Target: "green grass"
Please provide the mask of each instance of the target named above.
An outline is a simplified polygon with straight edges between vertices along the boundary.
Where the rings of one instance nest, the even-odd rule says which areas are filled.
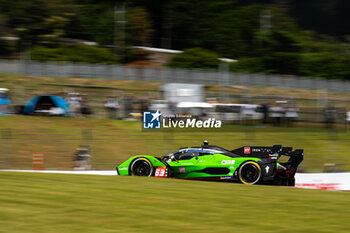
[[[87,144],[91,146],[94,166],[95,169],[114,169],[116,163],[120,163],[132,156],[139,154],[147,154],[160,156],[173,151],[181,147],[201,145],[206,138],[211,143],[230,149],[248,145],[271,146],[277,144],[305,149],[305,159],[302,164],[309,172],[322,171],[324,163],[349,163],[350,133],[345,131],[331,131],[311,129],[270,127],[260,128],[237,126],[226,126],[220,131],[193,131],[189,130],[165,131],[156,130],[144,132],[141,131],[141,121],[131,121],[53,117],[23,116],[1,116],[0,121],[0,161],[5,168],[12,168],[31,169],[31,153],[39,152],[45,154],[45,169],[71,169],[73,165],[72,156],[79,144]],[[10,130],[10,135],[6,135],[6,130]]]
[[[189,130],[168,132],[156,131],[141,132],[141,123],[134,121],[126,121],[102,119],[94,119],[106,116],[103,104],[107,95],[113,94],[122,95],[127,93],[139,98],[162,98],[157,91],[162,83],[158,82],[93,79],[37,77],[18,75],[0,74],[0,87],[6,87],[11,89],[11,97],[14,104],[24,104],[29,97],[38,94],[47,94],[73,90],[85,94],[95,114],[92,119],[22,116],[0,116],[0,168],[17,168],[26,169],[31,168],[31,154],[37,152],[45,154],[45,169],[71,169],[73,165],[72,156],[78,146],[82,144],[89,144],[92,149],[93,161],[96,169],[113,169],[116,163],[120,163],[129,157],[138,154],[148,154],[160,156],[185,146],[200,145],[205,138],[211,143],[230,149],[246,145],[255,145],[270,146],[276,144],[305,149],[305,159],[303,164],[307,171],[322,171],[324,163],[345,163],[350,164],[349,149],[350,151],[350,134],[345,131],[327,131],[315,128],[322,126],[316,124],[300,125],[297,129],[290,128],[272,127],[258,128],[235,126],[226,126],[220,131],[193,131]],[[298,103],[302,106],[314,106],[316,97],[322,94],[316,91],[284,89],[280,88],[249,88],[254,95],[261,96],[281,96],[297,98],[305,98]],[[350,97],[349,93],[327,93],[330,99],[348,101]],[[223,91],[222,87],[215,85],[205,85],[206,93],[217,93]],[[243,94],[235,89],[229,89],[230,94]],[[346,106],[349,102],[344,102],[341,106]],[[300,128],[304,126],[310,127],[307,129]],[[10,137],[7,136],[9,128]]]
[[[80,175],[44,174],[0,172],[0,232],[8,233],[17,232],[53,233],[88,232],[236,232],[349,232],[350,204],[349,193],[332,191],[310,190],[283,187],[253,186],[237,184],[194,181],[154,178]]]

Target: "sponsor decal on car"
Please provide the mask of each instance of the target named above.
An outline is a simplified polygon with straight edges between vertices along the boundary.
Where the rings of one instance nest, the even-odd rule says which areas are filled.
[[[275,154],[271,154],[269,155],[269,159],[278,159],[278,155],[276,152]]]
[[[179,167],[179,172],[182,173],[186,173],[185,167]]]
[[[192,163],[182,163],[182,165],[189,166],[195,165]]]
[[[222,159],[221,164],[226,165],[234,165],[235,164],[235,160],[223,160]]]
[[[233,176],[224,176],[222,177],[220,178],[222,179],[233,179]]]
[[[155,177],[166,177],[166,168],[164,167],[157,167],[155,173]]]
[[[244,154],[250,154],[250,147],[244,147]]]
[[[266,173],[270,172],[269,171],[270,167],[268,166],[265,167]]]

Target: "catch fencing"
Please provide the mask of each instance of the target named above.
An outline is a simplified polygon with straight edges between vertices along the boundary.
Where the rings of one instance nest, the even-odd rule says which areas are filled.
[[[98,78],[116,80],[157,81],[167,83],[173,82],[182,83],[212,84],[229,85],[237,85],[259,87],[271,87],[297,89],[328,90],[338,92],[350,92],[350,81],[334,80],[330,80],[319,78],[315,78],[275,75],[251,74],[245,73],[218,71],[193,70],[189,69],[153,68],[132,67],[128,66],[116,65],[90,64],[58,63],[48,63],[32,61],[4,60],[0,60],[0,73],[20,74],[36,76],[57,77],[86,78]]]

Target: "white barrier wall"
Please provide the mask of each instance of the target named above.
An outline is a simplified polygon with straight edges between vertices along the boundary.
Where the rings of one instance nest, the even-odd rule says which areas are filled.
[[[301,188],[316,189],[329,190],[333,190],[350,191],[350,173],[297,173],[295,177],[296,181],[295,187]],[[117,175],[116,170],[89,171],[63,171],[41,170],[0,170],[1,171],[29,172],[55,173],[62,174],[79,174],[100,175]]]
[[[296,178],[296,182],[295,187],[301,188],[318,189],[331,190],[335,190],[350,191],[350,173],[297,173],[295,177]]]

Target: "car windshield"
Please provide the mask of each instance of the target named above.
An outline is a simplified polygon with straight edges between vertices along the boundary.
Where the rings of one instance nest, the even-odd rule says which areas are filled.
[[[163,159],[166,159],[174,157],[177,160],[182,160],[191,159],[192,157],[206,155],[224,153],[221,151],[212,149],[194,148],[183,148],[185,149],[180,149],[176,151],[163,156]]]

